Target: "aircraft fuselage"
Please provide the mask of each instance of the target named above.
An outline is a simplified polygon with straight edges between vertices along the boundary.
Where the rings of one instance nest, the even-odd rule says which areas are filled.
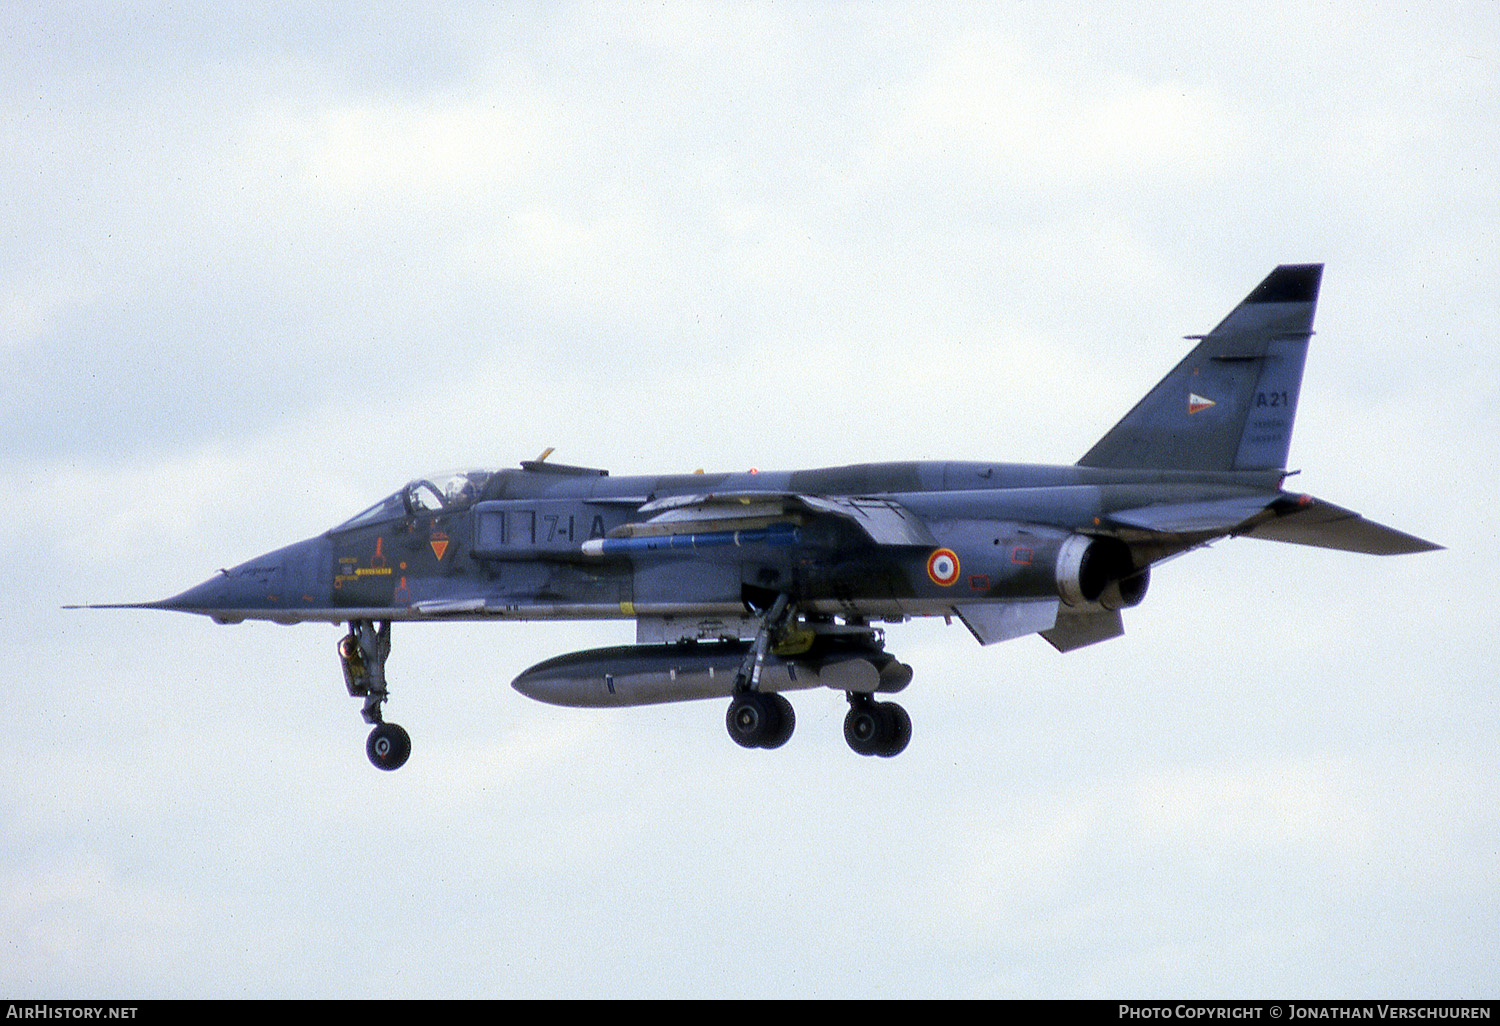
[[[1213,474],[991,463],[910,462],[859,465],[806,471],[613,477],[576,468],[529,468],[470,475],[483,481],[473,494],[444,505],[393,501],[318,536],[239,565],[160,605],[230,621],[261,619],[283,622],[352,620],[738,617],[760,596],[787,593],[807,612],[885,619],[952,614],[954,605],[1059,597],[1055,557],[1070,536],[1130,538],[1130,530],[1107,522],[1115,511],[1256,495],[1267,506],[1281,497],[1279,472]],[[759,495],[776,499],[788,495],[844,496],[916,519],[903,545],[874,540],[856,522],[826,517],[796,517],[757,508]],[[721,517],[703,520],[703,527],[617,537],[653,519],[639,510],[671,498],[732,495]],[[1198,542],[1193,532],[1153,539],[1149,562]]]

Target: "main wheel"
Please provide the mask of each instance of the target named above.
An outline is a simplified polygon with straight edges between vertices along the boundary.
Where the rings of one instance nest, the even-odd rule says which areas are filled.
[[[779,694],[766,692],[747,692],[735,696],[726,714],[726,727],[732,739],[743,747],[775,749],[785,744],[792,734],[795,724],[795,716],[790,702]]]
[[[795,727],[795,714],[791,703],[780,693],[768,693],[765,697],[774,710],[774,721],[768,734],[761,743],[761,747],[768,749],[778,749],[790,739]]]
[[[406,762],[411,750],[410,738],[406,731],[398,725],[390,723],[380,723],[372,730],[367,740],[367,755],[374,766],[385,771],[391,771],[399,768]]]
[[[882,757],[893,757],[904,751],[910,741],[912,726],[910,717],[903,707],[895,703],[881,703],[884,714],[889,723],[889,733],[875,754]]]
[[[861,755],[890,757],[900,754],[908,745],[911,735],[911,719],[902,706],[891,702],[877,702],[864,695],[852,700],[850,710],[846,717],[844,730],[846,741],[852,750]]]
[[[751,748],[760,747],[774,714],[765,694],[758,692],[748,692],[734,696],[726,714],[726,729],[733,740],[742,747]]]
[[[844,734],[847,743],[854,752],[863,756],[875,755],[881,748],[882,739],[887,732],[886,719],[883,713],[883,705],[864,697],[854,700],[844,722]]]

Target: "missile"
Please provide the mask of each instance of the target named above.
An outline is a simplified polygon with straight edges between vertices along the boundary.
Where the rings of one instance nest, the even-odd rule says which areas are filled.
[[[800,532],[796,525],[781,523],[752,529],[596,538],[584,542],[581,547],[584,555],[591,557],[662,555],[686,552],[699,552],[712,548],[757,546],[790,547],[800,541]]]
[[[514,679],[512,686],[524,696],[550,704],[577,707],[619,707],[728,696],[751,645],[746,641],[622,646],[569,653],[534,665]],[[818,647],[797,657],[783,658],[767,652],[759,681],[759,690],[777,692],[824,687],[854,692],[897,691],[911,680],[911,669],[873,645],[842,643]]]

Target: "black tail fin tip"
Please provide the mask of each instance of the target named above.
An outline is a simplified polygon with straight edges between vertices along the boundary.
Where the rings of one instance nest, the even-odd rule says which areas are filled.
[[[1323,264],[1289,264],[1276,267],[1211,333],[1197,337],[1200,343],[1079,461],[1080,466],[1220,472],[1279,470],[1285,468],[1307,346],[1321,282]]]
[[[1318,297],[1323,268],[1323,264],[1303,264],[1299,265],[1280,265],[1244,299],[1244,304],[1289,303],[1315,303]]]

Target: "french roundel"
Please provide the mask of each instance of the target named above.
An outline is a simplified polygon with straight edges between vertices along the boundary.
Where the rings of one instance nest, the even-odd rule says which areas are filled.
[[[935,583],[945,587],[953,585],[960,577],[960,566],[958,556],[950,549],[943,548],[934,551],[930,556],[927,562],[927,571],[931,580]]]

